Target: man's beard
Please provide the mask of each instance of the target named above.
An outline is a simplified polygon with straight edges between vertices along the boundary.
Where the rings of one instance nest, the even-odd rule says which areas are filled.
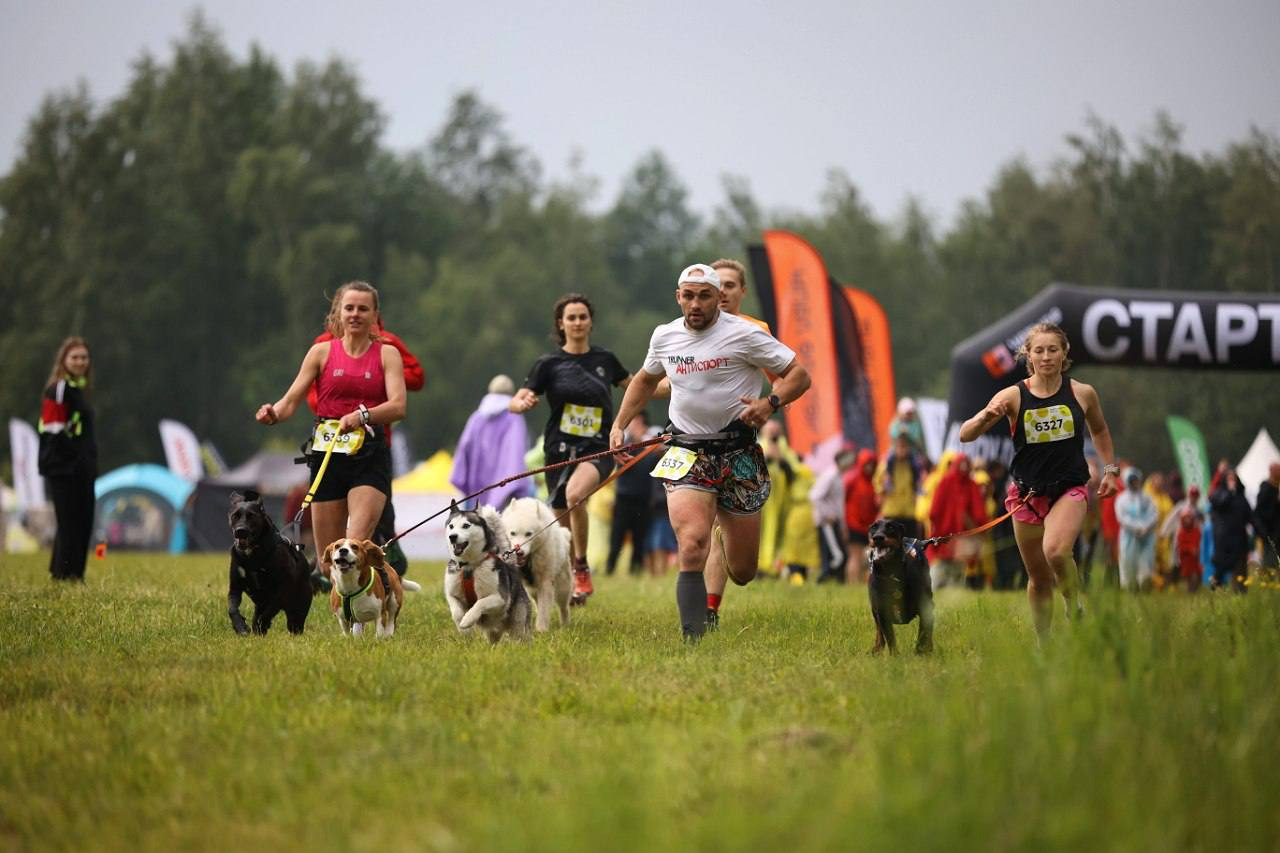
[[[704,330],[714,323],[721,310],[717,307],[711,313],[702,315],[699,321],[695,322],[691,315],[686,315],[685,322],[688,327],[694,330]]]

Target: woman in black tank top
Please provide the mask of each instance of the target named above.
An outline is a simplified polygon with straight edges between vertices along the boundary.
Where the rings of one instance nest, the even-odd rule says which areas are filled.
[[[1105,465],[1097,496],[1104,498],[1116,493],[1117,473],[1112,442],[1095,389],[1064,376],[1070,366],[1067,336],[1056,324],[1040,323],[1028,332],[1019,355],[1026,360],[1029,378],[996,394],[986,408],[961,425],[960,441],[973,441],[1003,418],[1009,423],[1016,450],[1011,467],[1011,495],[1005,507],[1013,511],[1015,538],[1029,577],[1028,596],[1038,637],[1046,637],[1052,623],[1052,592],[1056,581],[1063,595],[1068,617],[1076,612],[1077,570],[1072,551],[1088,509],[1086,488],[1091,475],[1083,451],[1083,428],[1087,425],[1097,453]]]

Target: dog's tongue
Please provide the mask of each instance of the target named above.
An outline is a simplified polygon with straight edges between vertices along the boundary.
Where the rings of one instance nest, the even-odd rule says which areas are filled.
[[[452,546],[452,550],[455,557],[460,557],[462,553],[466,550],[466,543],[457,543]]]

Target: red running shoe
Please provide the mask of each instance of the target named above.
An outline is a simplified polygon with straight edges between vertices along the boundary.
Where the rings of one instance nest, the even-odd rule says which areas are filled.
[[[592,582],[590,569],[584,566],[574,569],[574,590],[570,602],[572,606],[580,606],[585,605],[587,598],[593,594],[594,590]]]

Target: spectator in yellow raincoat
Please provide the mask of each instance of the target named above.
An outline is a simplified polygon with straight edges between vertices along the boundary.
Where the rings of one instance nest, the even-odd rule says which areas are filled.
[[[1171,540],[1162,536],[1157,536],[1156,540],[1154,585],[1156,589],[1176,589],[1178,585],[1174,570]],[[1172,511],[1174,503],[1166,490],[1164,475],[1156,471],[1148,477],[1143,489],[1154,501],[1158,514],[1156,530],[1162,530]]]
[[[876,486],[881,505],[881,517],[895,519],[902,523],[909,537],[918,538],[923,535],[916,502],[928,473],[928,460],[912,447],[910,440],[905,432],[900,431],[894,436],[892,446],[880,464],[875,477]]]
[[[777,576],[784,537],[792,466],[799,462],[786,441],[781,420],[774,419],[765,423],[760,430],[759,437],[773,487],[770,496],[761,511],[761,538],[758,562],[758,571]]]
[[[815,472],[793,455],[793,459],[789,463],[792,469],[786,490],[787,497],[780,560],[785,575],[792,584],[800,585],[811,576],[816,578],[816,572],[821,562],[818,534],[815,524],[809,494],[816,481]]]
[[[953,462],[959,453],[954,450],[948,450],[943,452],[936,466],[928,474],[923,481],[921,489],[916,501],[916,516],[921,525],[921,536],[932,536],[929,520],[932,509],[932,501],[938,485],[942,479],[949,471]]]

